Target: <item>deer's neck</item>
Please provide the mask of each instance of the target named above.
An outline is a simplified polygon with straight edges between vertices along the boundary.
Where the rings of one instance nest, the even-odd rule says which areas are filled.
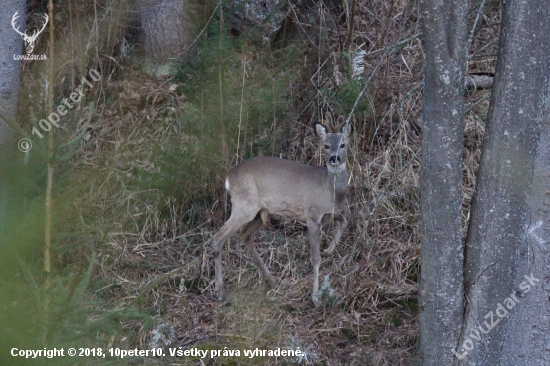
[[[329,182],[331,185],[332,190],[334,194],[335,203],[337,207],[341,207],[344,205],[347,193],[348,187],[348,177],[346,168],[346,164],[342,164],[336,168],[328,166]]]

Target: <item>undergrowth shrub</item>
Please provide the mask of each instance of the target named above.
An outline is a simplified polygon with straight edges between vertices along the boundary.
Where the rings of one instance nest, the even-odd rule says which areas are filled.
[[[194,203],[207,201],[216,187],[220,187],[227,168],[251,156],[273,154],[276,146],[280,145],[276,128],[277,121],[285,119],[289,103],[285,98],[286,86],[293,75],[290,67],[298,52],[291,47],[273,51],[252,44],[245,33],[236,38],[229,35],[228,29],[220,26],[220,18],[210,24],[205,36],[192,51],[181,60],[173,80],[178,84],[178,92],[183,93],[187,102],[177,123],[173,126],[174,132],[158,144],[154,155],[159,157],[155,163],[157,169],[153,172],[142,171],[138,175],[138,184],[158,189],[163,195],[176,198],[178,203],[184,203],[191,199]]]

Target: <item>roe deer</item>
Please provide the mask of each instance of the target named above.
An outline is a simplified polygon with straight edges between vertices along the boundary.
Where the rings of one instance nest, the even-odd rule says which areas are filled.
[[[249,159],[238,165],[229,172],[225,184],[231,196],[232,210],[231,216],[213,238],[215,267],[215,287],[218,293],[218,300],[223,302],[225,298],[222,274],[222,251],[224,243],[242,227],[240,236],[263,275],[272,287],[276,287],[276,281],[261,258],[252,241],[254,235],[268,219],[269,213],[306,222],[308,227],[311,258],[313,269],[313,296],[319,289],[319,270],[321,258],[320,247],[320,228],[323,221],[331,218],[337,221],[338,225],[334,239],[328,248],[323,252],[323,256],[330,256],[347,225],[347,220],[344,215],[348,185],[346,168],[347,146],[351,131],[350,123],[345,123],[342,115],[335,124],[331,116],[327,112],[325,126],[319,123],[315,123],[315,131],[324,145],[324,153],[327,167],[311,166],[293,161],[269,157],[257,157]],[[314,304],[320,307],[320,302],[313,297]]]

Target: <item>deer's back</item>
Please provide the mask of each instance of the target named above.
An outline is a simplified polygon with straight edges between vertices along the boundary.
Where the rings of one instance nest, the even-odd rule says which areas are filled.
[[[270,213],[305,221],[309,217],[313,217],[317,220],[323,215],[334,211],[335,204],[334,199],[333,176],[329,174],[326,167],[317,167],[288,160],[269,157],[255,157],[247,160],[237,166],[230,171],[227,178],[228,187],[233,203],[257,206],[258,210],[264,209]]]

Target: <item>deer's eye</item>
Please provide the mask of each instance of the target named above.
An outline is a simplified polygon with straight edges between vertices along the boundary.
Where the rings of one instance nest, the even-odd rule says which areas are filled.
[[[345,144],[342,144],[341,143],[340,148],[344,148],[345,146]]]
[[[331,147],[328,145],[324,145],[325,149],[329,149]]]

